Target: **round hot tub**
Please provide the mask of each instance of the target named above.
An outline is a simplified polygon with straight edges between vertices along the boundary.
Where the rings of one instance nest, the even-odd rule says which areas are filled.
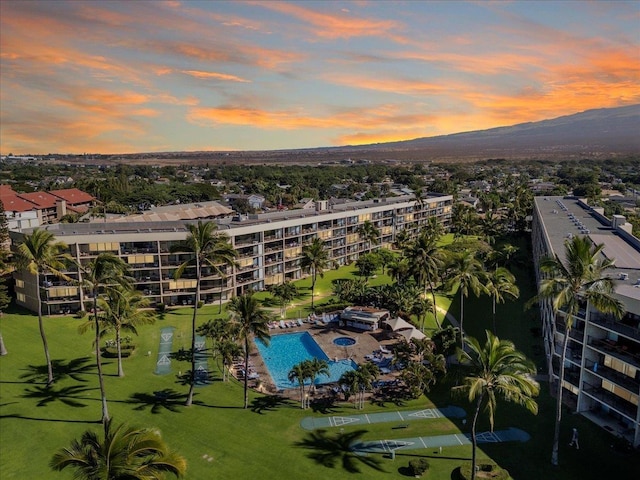
[[[356,340],[354,338],[345,336],[343,337],[339,337],[334,339],[333,342],[335,345],[347,347],[347,346],[351,346],[356,344]]]

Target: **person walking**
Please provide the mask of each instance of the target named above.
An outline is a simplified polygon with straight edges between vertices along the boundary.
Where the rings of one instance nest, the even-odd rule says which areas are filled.
[[[573,447],[574,446],[577,448],[575,449],[579,449],[578,432],[577,428],[573,428],[573,432],[571,441],[569,445],[569,446]]]

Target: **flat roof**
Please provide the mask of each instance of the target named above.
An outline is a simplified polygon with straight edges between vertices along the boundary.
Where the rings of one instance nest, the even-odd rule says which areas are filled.
[[[608,222],[601,221],[591,208],[586,207],[576,198],[557,196],[541,196],[534,199],[536,208],[542,220],[544,230],[553,254],[557,255],[561,261],[565,262],[565,242],[575,235],[588,236],[594,244],[603,244],[603,257],[615,260],[615,267],[607,271],[609,276],[616,279],[616,292],[625,296],[640,300],[640,251],[613,229]]]

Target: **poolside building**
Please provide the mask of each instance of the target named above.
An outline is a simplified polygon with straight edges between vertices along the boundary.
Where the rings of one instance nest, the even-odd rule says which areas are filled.
[[[186,238],[188,231],[185,224],[203,220],[216,222],[219,231],[227,235],[239,254],[236,266],[228,268],[223,277],[209,271],[201,281],[201,298],[206,304],[229,300],[233,296],[302,278],[305,274],[301,268],[302,247],[316,237],[322,239],[329,254],[331,266],[338,267],[353,262],[370,248],[359,232],[359,227],[366,221],[372,222],[379,232],[377,248],[391,246],[398,232],[405,230],[413,237],[433,216],[448,227],[451,217],[453,197],[449,195],[430,193],[417,201],[413,195],[331,204],[326,201],[317,201],[314,209],[289,210],[247,215],[230,215],[224,205],[195,205],[188,209],[183,205],[175,207],[175,211],[152,212],[135,218],[105,219],[89,223],[55,224],[44,227],[68,246],[68,253],[81,263],[89,261],[102,252],[110,252],[122,258],[131,268],[136,288],[155,305],[192,305],[195,300],[196,275],[194,271],[187,270],[181,279],[175,280],[173,275],[177,267],[189,258],[188,254],[170,253],[170,246]],[[46,315],[78,311],[91,299],[76,285],[80,274],[76,271],[68,271],[72,281],[67,282],[47,273],[37,286],[35,277],[25,272],[15,272],[17,304],[33,311],[37,310],[39,296],[43,303],[43,311]],[[17,245],[32,229],[10,232],[12,243]]]
[[[540,260],[546,256],[557,256],[564,262],[564,242],[576,235],[585,235],[595,244],[604,244],[604,257],[615,259],[615,268],[608,270],[608,274],[616,280],[615,295],[626,308],[625,316],[619,320],[599,312],[585,300],[579,314],[574,318],[566,354],[563,400],[570,410],[583,415],[612,433],[625,438],[635,446],[640,444],[640,240],[631,234],[631,225],[619,214],[608,220],[601,209],[590,207],[585,200],[569,197],[535,197],[532,231],[533,248],[537,279],[541,279],[539,268]],[[554,313],[550,301],[540,305],[545,348],[550,380],[557,383],[563,342],[566,331],[566,312]]]
[[[390,314],[388,310],[359,306],[352,306],[344,309],[340,315],[340,320],[344,322],[345,326],[360,330],[369,331],[374,331],[380,329],[382,322],[390,319]]]

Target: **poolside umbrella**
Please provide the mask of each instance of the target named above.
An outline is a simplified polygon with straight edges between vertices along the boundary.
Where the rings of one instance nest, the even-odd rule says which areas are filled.
[[[396,332],[401,335],[405,338],[406,341],[410,341],[412,339],[421,339],[426,338],[426,335],[419,330],[413,327],[409,328],[411,329],[403,329]]]
[[[413,328],[413,325],[403,319],[399,317],[396,318],[387,320],[381,322],[389,326],[394,332],[400,330],[405,329],[409,329]]]

